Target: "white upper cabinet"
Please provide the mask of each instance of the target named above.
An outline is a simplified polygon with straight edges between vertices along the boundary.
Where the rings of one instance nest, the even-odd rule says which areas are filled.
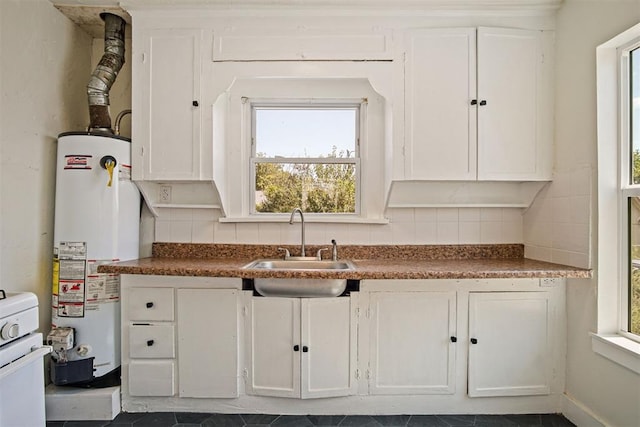
[[[202,143],[201,126],[203,106],[201,96],[201,75],[202,49],[204,29],[144,29],[136,32],[134,27],[133,45],[132,102],[135,113],[132,135],[132,147],[133,179],[138,180],[200,180],[201,170],[201,151]]]
[[[469,28],[415,30],[407,33],[405,51],[405,178],[421,180],[550,180],[551,166],[551,139],[547,128],[550,122],[544,113],[550,109],[543,69],[543,37],[541,31],[516,29]]]
[[[413,31],[407,35],[405,79],[405,158],[406,176],[410,179],[456,180],[472,180],[476,178],[476,109],[469,106],[469,100],[476,98],[476,64],[475,51],[476,29],[434,29]]]

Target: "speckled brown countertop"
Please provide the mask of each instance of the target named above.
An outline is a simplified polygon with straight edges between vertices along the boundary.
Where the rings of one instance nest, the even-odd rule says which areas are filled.
[[[359,246],[349,245],[339,246],[339,259],[350,259],[356,268],[352,271],[284,270],[242,269],[247,263],[259,258],[283,258],[276,245],[196,244],[154,243],[152,257],[100,266],[98,272],[109,273],[157,275],[226,277],[252,278],[265,277],[296,278],[389,279],[448,279],[517,278],[591,278],[590,270],[528,259],[524,258],[524,245],[514,244],[490,245],[409,245]],[[306,254],[314,254],[321,246],[308,245]],[[299,247],[284,245],[294,254],[298,253]]]

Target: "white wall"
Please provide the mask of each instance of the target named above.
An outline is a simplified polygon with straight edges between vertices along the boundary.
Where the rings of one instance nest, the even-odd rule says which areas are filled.
[[[596,265],[597,253],[596,229],[597,225],[596,198],[596,73],[595,50],[597,46],[640,21],[640,0],[566,0],[557,15],[556,52],[556,121],[555,125],[556,167],[553,183],[525,216],[525,240],[527,256],[582,266]],[[591,348],[590,333],[596,330],[597,281],[569,280],[567,288],[568,338],[566,385],[569,413],[579,407],[604,424],[614,426],[637,426],[640,422],[640,376],[594,353]],[[588,418],[581,422],[586,425]]]
[[[58,134],[65,131],[82,129],[89,122],[85,87],[89,77],[91,38],[53,7],[49,0],[1,0],[0,5],[1,62],[0,67],[2,100],[0,110],[0,288],[10,292],[31,291],[38,295],[40,306],[40,329],[46,333],[50,326],[52,267],[56,140]]]

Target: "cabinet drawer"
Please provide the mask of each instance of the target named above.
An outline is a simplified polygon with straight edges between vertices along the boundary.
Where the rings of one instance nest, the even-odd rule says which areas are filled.
[[[175,393],[175,366],[174,361],[170,360],[166,361],[132,361],[129,366],[129,377],[128,381],[129,389],[130,396],[173,396]]]
[[[175,358],[174,324],[150,324],[148,325],[131,325],[129,329],[129,353],[131,358]]]
[[[129,295],[128,312],[129,320],[136,321],[174,321],[174,297],[172,288],[131,288]]]

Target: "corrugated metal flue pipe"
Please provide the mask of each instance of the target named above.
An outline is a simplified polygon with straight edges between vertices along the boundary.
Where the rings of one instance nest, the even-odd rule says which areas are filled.
[[[109,91],[125,61],[124,57],[125,47],[124,39],[125,21],[120,17],[116,15],[108,13],[103,13],[99,16],[105,21],[104,53],[99,63],[93,73],[87,87],[90,119],[89,130],[95,130],[106,131],[112,133],[111,124],[111,120],[109,112]]]

